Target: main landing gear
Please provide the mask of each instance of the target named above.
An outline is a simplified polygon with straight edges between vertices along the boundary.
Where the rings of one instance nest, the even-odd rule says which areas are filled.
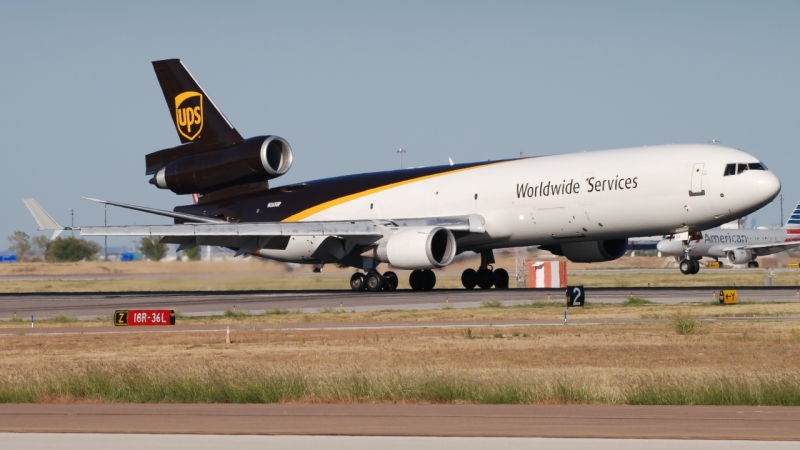
[[[373,292],[378,292],[382,290],[391,291],[395,290],[398,285],[398,277],[393,271],[387,271],[382,275],[375,270],[370,270],[365,274],[359,273],[355,273],[351,276],[350,283],[351,289],[354,291],[362,291],[367,290]]]
[[[471,268],[464,270],[461,277],[462,285],[469,290],[474,289],[476,286],[482,289],[489,289],[493,286],[497,289],[507,289],[509,286],[509,275],[507,271],[501,268],[493,270],[492,265],[495,261],[491,250],[485,250],[481,252],[481,264],[477,271]]]
[[[754,260],[749,262],[748,261],[747,267],[750,268],[758,268],[759,266],[758,262]]]

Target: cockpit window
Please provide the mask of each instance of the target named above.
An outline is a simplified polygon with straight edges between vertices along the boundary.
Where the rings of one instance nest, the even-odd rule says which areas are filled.
[[[727,164],[725,168],[724,176],[731,176],[736,174],[736,164]]]
[[[759,162],[760,163],[749,163],[727,164],[725,168],[724,176],[728,176],[737,175],[742,173],[748,170],[760,170],[764,171],[768,170],[764,164]]]

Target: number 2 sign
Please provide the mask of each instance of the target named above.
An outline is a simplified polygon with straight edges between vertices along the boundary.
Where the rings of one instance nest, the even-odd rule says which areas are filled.
[[[583,286],[568,286],[566,290],[566,295],[567,307],[575,307],[579,306],[583,307],[585,303],[585,290]]]

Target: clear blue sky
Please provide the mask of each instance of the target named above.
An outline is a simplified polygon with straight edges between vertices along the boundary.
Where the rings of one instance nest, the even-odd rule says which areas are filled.
[[[62,225],[70,223],[67,208],[75,208],[75,225],[102,224],[102,207],[79,198],[89,196],[168,209],[191,200],[151,186],[144,174],[144,154],[179,144],[150,61],[180,57],[242,135],[274,134],[287,138],[296,153],[293,169],[275,184],[398,167],[397,147],[407,149],[406,164],[416,166],[501,158],[669,143],[706,142],[713,139],[756,155],[775,171],[783,183],[787,215],[800,197],[797,150],[800,128],[800,2],[564,2],[297,2],[7,2],[0,2],[0,171],[1,249],[14,229],[36,234],[36,227],[21,199],[34,196]],[[114,208],[109,213],[109,223],[164,223],[164,219]],[[761,225],[779,223],[777,201],[755,215]]]

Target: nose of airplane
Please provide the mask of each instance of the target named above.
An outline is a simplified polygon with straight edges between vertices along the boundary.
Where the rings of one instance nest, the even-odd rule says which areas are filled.
[[[664,253],[679,253],[682,248],[682,242],[675,240],[666,240],[666,239],[658,242],[656,246],[658,251]]]
[[[775,174],[770,171],[763,171],[757,179],[757,188],[760,195],[769,200],[775,198],[781,190],[781,185],[780,181]]]

